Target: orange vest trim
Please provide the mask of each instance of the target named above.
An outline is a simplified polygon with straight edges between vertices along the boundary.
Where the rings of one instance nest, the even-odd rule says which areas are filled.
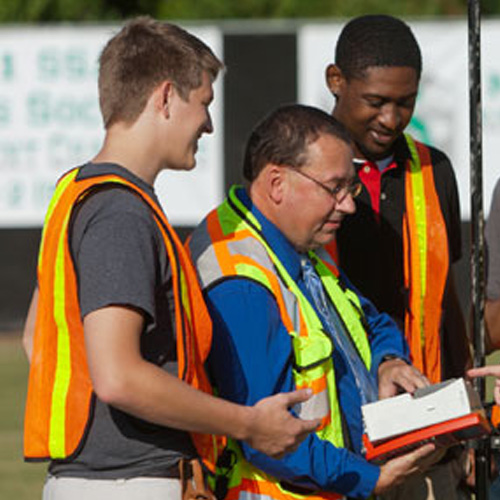
[[[500,406],[496,405],[495,404],[492,408],[491,417],[491,422],[494,427],[498,429],[500,426]]]
[[[335,263],[339,263],[339,249],[337,243],[336,238],[332,240],[324,246],[325,249]],[[336,272],[336,276],[338,276],[338,269]]]
[[[177,235],[170,225],[163,211],[149,195],[130,182],[116,175],[105,175],[76,181],[78,170],[74,169],[65,174],[59,181],[48,211],[42,237],[38,265],[39,298],[29,379],[25,419],[24,456],[28,460],[64,459],[76,454],[85,436],[93,394],[87,363],[82,322],[80,318],[76,276],[67,237],[72,210],[94,187],[105,184],[118,184],[137,193],[150,208],[162,235],[171,267],[174,292],[179,377],[191,385],[208,393],[212,390],[203,366],[209,352],[212,336],[212,325],[193,266]],[[193,439],[199,451],[206,457],[214,457],[214,437],[193,433]]]
[[[242,230],[226,236],[223,231],[216,211],[211,211],[206,218],[208,232],[213,236],[213,249],[217,258],[218,263],[221,267],[222,275],[233,275],[237,274],[235,267],[235,260],[230,254],[227,244],[227,240],[236,241],[240,241],[252,236],[249,230]],[[287,312],[280,289],[277,276],[266,268],[260,265],[253,260],[240,255],[239,262],[248,264],[259,268],[262,273],[265,274],[273,290],[273,294],[276,299],[284,324],[288,331],[293,331],[293,323]],[[303,321],[302,316],[300,316],[302,323]]]
[[[405,314],[405,335],[409,344],[413,364],[427,376],[432,383],[440,383],[442,374],[441,351],[441,338],[440,333],[442,317],[442,303],[449,270],[449,257],[447,231],[435,186],[429,148],[415,140],[416,150],[420,159],[424,198],[420,202],[414,191],[410,161],[407,162],[405,179],[406,199],[406,211],[403,218],[403,245],[405,286],[409,293],[409,306]],[[420,221],[418,215],[418,202],[424,203],[425,224]],[[422,242],[422,234],[425,230],[425,248]]]
[[[246,499],[249,494],[255,495],[255,498],[262,497],[262,500],[290,500],[294,499],[307,500],[340,500],[345,497],[340,494],[321,491],[315,492],[308,494],[297,494],[278,487],[277,483],[269,481],[259,481],[243,478],[241,483],[238,487],[230,488],[225,500],[239,500],[240,493],[244,492]]]

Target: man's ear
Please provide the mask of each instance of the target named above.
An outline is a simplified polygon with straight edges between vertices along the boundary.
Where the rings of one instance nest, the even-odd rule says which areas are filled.
[[[281,204],[283,198],[285,186],[284,177],[284,169],[277,165],[270,164],[265,167],[267,171],[266,174],[266,178],[268,189],[269,198],[271,199],[274,204]]]
[[[342,72],[338,66],[334,64],[330,64],[326,69],[325,76],[327,85],[331,93],[337,98],[342,92],[343,87],[345,83],[345,78]]]
[[[156,104],[159,109],[163,112],[166,118],[169,118],[170,114],[170,107],[176,91],[174,86],[171,81],[166,80],[158,87],[157,92],[157,100]]]

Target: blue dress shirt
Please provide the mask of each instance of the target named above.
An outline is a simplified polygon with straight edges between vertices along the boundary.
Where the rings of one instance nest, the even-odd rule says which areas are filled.
[[[245,405],[252,405],[268,395],[295,390],[292,372],[292,351],[291,340],[283,323],[276,301],[266,288],[254,281],[244,278],[233,277],[218,283],[207,291],[206,298],[214,326],[213,344],[208,362],[209,370],[221,397]],[[379,467],[369,463],[361,456],[362,419],[360,394],[353,374],[340,349],[335,349],[333,354],[339,402],[348,429],[352,452],[345,448],[338,448],[312,434],[292,453],[279,460],[273,459],[255,450],[245,443],[241,443],[244,455],[253,465],[282,480],[304,487],[340,493],[350,497],[365,498],[371,494],[380,474]],[[407,360],[408,348],[402,334],[388,315],[378,313],[372,303],[358,294],[369,328],[369,339],[372,352],[372,374],[376,377],[379,364],[385,355],[394,355]],[[302,277],[301,256],[279,230],[254,206],[244,190],[236,191],[239,198],[260,222],[264,236],[288,272],[314,307],[314,303]],[[347,286],[356,291],[346,278],[341,276]]]

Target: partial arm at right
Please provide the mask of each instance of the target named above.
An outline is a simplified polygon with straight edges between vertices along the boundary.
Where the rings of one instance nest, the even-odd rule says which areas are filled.
[[[35,326],[37,309],[38,305],[38,286],[34,291],[31,300],[27,315],[24,326],[22,338],[22,342],[23,348],[28,359],[28,361],[31,361],[33,346],[33,342]]]
[[[486,348],[489,353],[494,350],[500,348],[500,298],[495,300],[486,300],[484,314],[487,338],[486,336]]]

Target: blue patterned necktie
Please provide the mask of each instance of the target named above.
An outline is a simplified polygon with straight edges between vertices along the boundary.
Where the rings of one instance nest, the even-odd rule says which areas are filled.
[[[353,374],[361,397],[362,405],[378,400],[378,391],[376,382],[367,369],[356,348],[348,332],[346,332],[345,327],[334,306],[326,295],[323,285],[310,260],[306,257],[302,257],[301,263],[304,282],[312,297],[315,305],[323,320],[323,324],[327,326],[327,332],[334,342],[334,345],[341,351]]]

